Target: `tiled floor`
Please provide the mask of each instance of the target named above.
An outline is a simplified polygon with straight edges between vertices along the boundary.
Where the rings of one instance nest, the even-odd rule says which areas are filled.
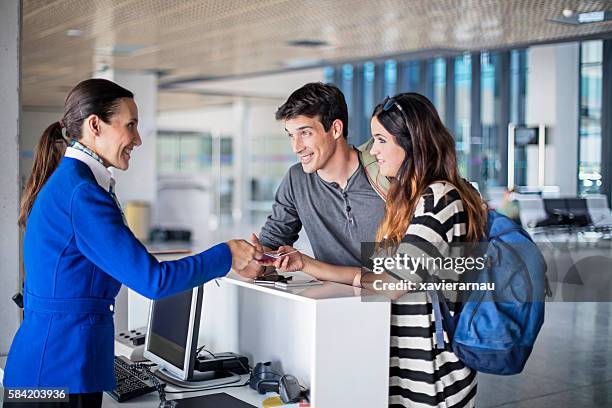
[[[612,407],[612,303],[547,303],[545,323],[539,336],[536,345],[523,373],[509,377],[480,374],[479,379],[477,404],[479,408],[497,407],[502,408],[553,408]]]

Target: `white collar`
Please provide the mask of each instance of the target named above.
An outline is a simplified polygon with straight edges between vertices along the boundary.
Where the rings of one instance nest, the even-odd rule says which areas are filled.
[[[76,159],[86,164],[91,170],[98,184],[107,191],[110,191],[111,184],[114,184],[114,180],[110,171],[94,158],[82,151],[72,147],[67,147],[64,157],[67,157]]]

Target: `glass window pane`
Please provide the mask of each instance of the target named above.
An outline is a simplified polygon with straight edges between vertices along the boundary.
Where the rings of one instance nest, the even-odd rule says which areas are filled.
[[[526,49],[520,50],[512,50],[510,54],[510,122],[519,125],[524,125],[526,120],[525,114],[526,110],[526,101],[528,78],[529,71],[528,66],[528,53]],[[514,165],[514,185],[527,185],[527,174],[526,170],[527,154],[524,148],[515,148]]]
[[[471,79],[472,71],[471,56],[467,54],[456,58],[455,59],[455,135],[459,169],[461,174],[465,177],[468,177],[468,165],[467,160],[469,153],[470,144],[471,108]]]
[[[199,156],[200,168],[205,169],[210,168],[212,164],[212,138],[211,134],[207,133],[201,138],[201,142]]]
[[[420,92],[420,66],[419,61],[407,61],[402,64],[403,75],[404,77],[402,87],[398,92]]]
[[[349,116],[349,123],[352,118],[353,114],[352,104],[353,96],[353,65],[349,64],[344,64],[342,67],[342,77],[340,88],[344,94],[347,105]]]
[[[158,164],[157,168],[159,174],[166,174],[176,172],[179,170],[179,140],[178,136],[170,134],[164,135],[159,133],[157,140],[157,156]]]
[[[386,60],[384,67],[384,96],[394,96],[397,92],[397,64],[395,60]]]
[[[601,188],[601,119],[602,83],[603,41],[596,41],[582,42],[580,53],[580,107],[579,130],[579,148],[578,189],[580,194],[599,193]]]
[[[472,157],[476,162],[479,173],[472,175],[472,178],[479,182],[484,188],[499,185],[499,172],[501,168],[500,146],[501,132],[505,131],[505,126],[501,126],[500,122],[501,103],[499,91],[500,82],[500,60],[497,54],[489,53],[481,53],[481,110],[482,142],[479,157]]]
[[[370,118],[374,108],[375,100],[375,80],[375,64],[372,62],[365,62],[363,68],[363,109],[362,114],[364,118]]]
[[[180,151],[180,172],[198,172],[200,169],[200,162],[199,157],[200,155],[201,137],[197,136],[193,136],[184,136],[180,137],[179,147]]]
[[[446,62],[444,58],[436,58],[429,64],[433,75],[431,75],[433,82],[433,87],[432,102],[435,106],[439,114],[440,118],[444,119],[445,115],[445,103],[446,81]]]
[[[333,83],[334,81],[334,68],[331,66],[326,66],[328,67],[324,67],[324,82],[327,83]]]

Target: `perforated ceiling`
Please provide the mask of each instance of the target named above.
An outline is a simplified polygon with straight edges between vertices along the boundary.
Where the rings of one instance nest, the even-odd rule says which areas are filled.
[[[384,0],[380,1],[316,0],[312,1],[266,0],[23,0],[22,84],[24,105],[58,106],[62,104],[67,90],[78,81],[90,76],[99,63],[118,69],[164,71],[161,83],[196,77],[213,77],[280,70],[298,62],[334,62],[403,53],[440,49],[475,50],[575,38],[612,32],[612,22],[576,26],[549,22],[567,8],[580,12],[612,9],[611,1],[545,0],[488,1],[484,0]],[[323,40],[327,45],[316,48],[289,45],[288,41]],[[67,30],[81,30],[81,36],[67,36]],[[164,109],[163,98],[159,106]]]

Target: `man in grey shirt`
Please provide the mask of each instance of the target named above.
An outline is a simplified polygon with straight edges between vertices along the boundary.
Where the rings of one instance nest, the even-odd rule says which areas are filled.
[[[316,260],[339,266],[360,266],[361,242],[373,242],[384,213],[384,200],[389,181],[378,175],[378,166],[375,159],[369,155],[369,145],[359,150],[348,144],[348,110],[343,94],[338,88],[332,85],[319,83],[309,83],[292,93],[288,100],[276,111],[276,120],[283,120],[294,152],[301,162],[289,168],[277,191],[272,211],[261,231],[259,239],[265,251],[276,249],[281,246],[291,246],[298,238],[300,230],[303,226],[311,243]],[[254,277],[263,273],[263,267],[253,261],[241,274]],[[352,276],[334,276],[329,279],[351,284]],[[255,244],[257,237],[251,237]]]

